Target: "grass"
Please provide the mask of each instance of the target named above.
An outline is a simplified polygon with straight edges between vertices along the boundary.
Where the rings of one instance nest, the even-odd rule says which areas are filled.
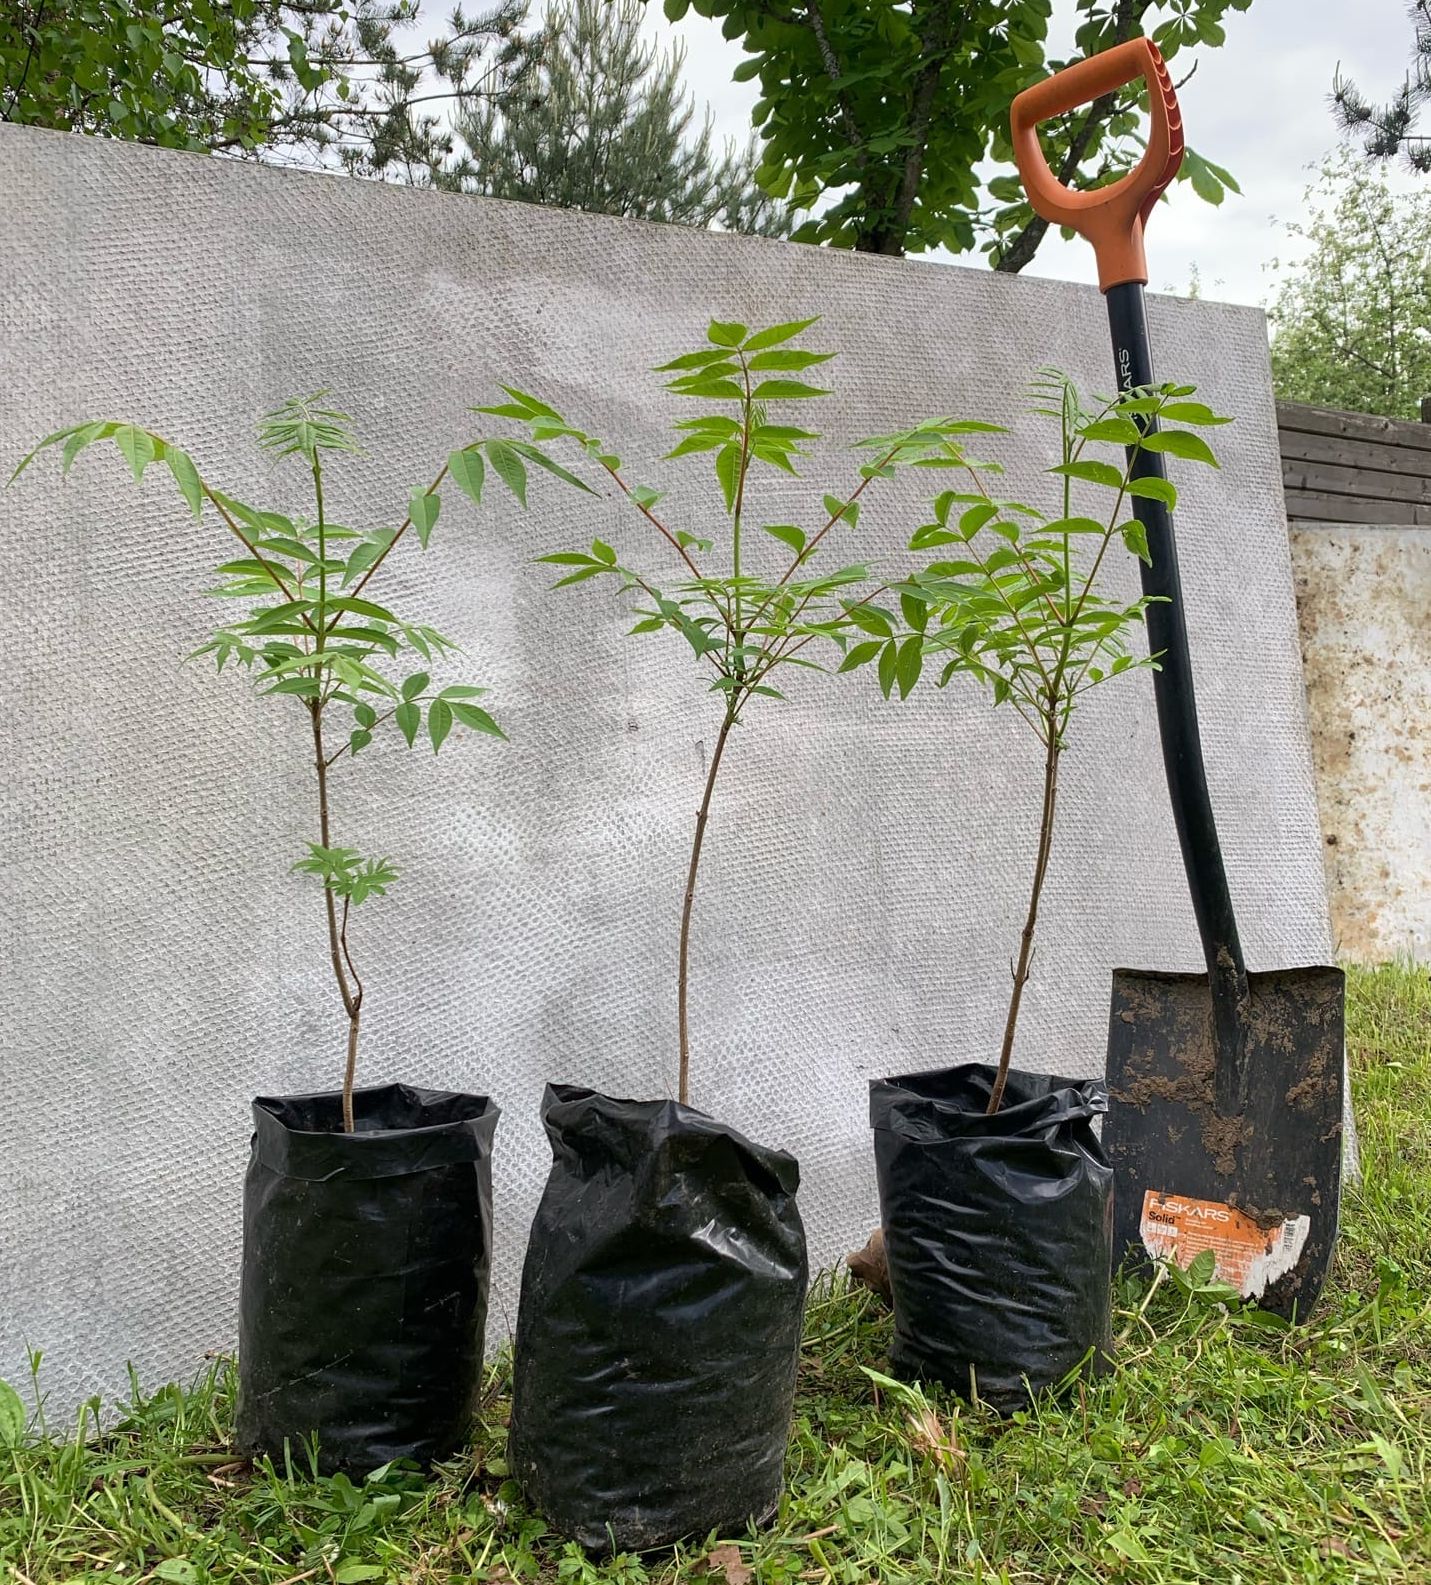
[[[138,1394],[103,1434],[93,1405],[70,1434],[32,1435],[0,1456],[0,1582],[170,1582],[174,1585],[414,1585],[450,1581],[557,1580],[575,1582],[862,1585],[944,1581],[1268,1585],[1330,1581],[1421,1582],[1431,1578],[1431,986],[1426,969],[1396,966],[1352,973],[1348,1032],[1366,1178],[1346,1192],[1343,1234],[1332,1284],[1311,1324],[1291,1331],[1177,1278],[1154,1292],[1130,1282],[1119,1286],[1120,1369],[1061,1404],[1044,1402],[1006,1428],[948,1398],[880,1384],[890,1322],[871,1297],[826,1277],[811,1297],[786,1495],[774,1525],[755,1535],[704,1539],[673,1553],[592,1563],[524,1508],[503,1463],[506,1363],[493,1367],[487,1415],[470,1454],[427,1479],[392,1469],[359,1485],[237,1465],[226,1452],[233,1372],[219,1361],[191,1388]]]

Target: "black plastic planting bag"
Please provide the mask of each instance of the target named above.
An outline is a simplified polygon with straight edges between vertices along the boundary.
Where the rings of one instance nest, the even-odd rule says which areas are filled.
[[[288,1440],[296,1468],[307,1470],[305,1443],[316,1432],[321,1471],[366,1472],[398,1457],[428,1463],[452,1454],[466,1439],[480,1387],[491,1248],[491,1146],[499,1110],[485,1097],[393,1085],[354,1092],[355,1133],[343,1134],[338,1093],[255,1100],[255,1130],[245,1186],[236,1440],[241,1451],[281,1458]]]
[[[1005,1415],[1027,1404],[1029,1395],[1058,1383],[1086,1359],[1101,1370],[1110,1350],[1112,1173],[1093,1128],[1093,1119],[1108,1110],[1105,1083],[1011,1072],[1000,1112],[985,1115],[995,1070],[974,1064],[871,1082],[870,1110],[895,1321],[891,1360],[897,1374],[941,1381],[968,1397],[973,1392]]]
[[[778,1501],[791,1417],[808,1269],[803,1226],[795,1203],[799,1166],[790,1154],[761,1147],[698,1111],[667,1101],[623,1101],[571,1086],[548,1086],[542,1108],[555,1159],[534,1223],[524,1269],[516,1336],[509,1462],[528,1497],[554,1527],[594,1551],[648,1549],[715,1529],[735,1534],[772,1512]]]

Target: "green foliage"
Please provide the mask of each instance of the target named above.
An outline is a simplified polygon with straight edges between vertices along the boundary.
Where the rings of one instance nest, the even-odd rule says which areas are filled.
[[[213,656],[219,671],[232,662],[252,672],[260,693],[295,697],[310,714],[341,706],[352,712],[352,736],[328,757],[328,765],[362,751],[378,729],[392,721],[411,747],[425,712],[439,712],[430,732],[437,748],[454,722],[493,735],[502,736],[492,717],[469,702],[487,691],[462,684],[435,690],[426,671],[400,678],[390,665],[410,656],[429,664],[456,652],[455,643],[429,624],[399,614],[362,593],[398,542],[410,529],[424,547],[440,506],[439,488],[451,470],[451,461],[427,489],[414,491],[401,523],[363,531],[328,521],[323,503],[323,454],[359,451],[348,416],[321,405],[325,393],[285,402],[259,424],[259,445],[279,459],[297,458],[306,463],[314,484],[316,513],[305,520],[249,505],[204,481],[188,453],[156,434],[116,422],[85,423],[48,435],[16,468],[11,482],[45,449],[61,445],[64,472],[89,444],[112,438],[138,481],[152,463],[165,463],[196,519],[207,503],[245,553],[219,565],[211,597],[248,606],[243,617],[223,624],[192,654]],[[473,462],[478,448],[452,454]]]
[[[559,551],[539,559],[562,570],[555,588],[603,577],[616,580],[636,619],[632,634],[676,633],[684,640],[735,723],[753,696],[781,697],[771,680],[784,666],[823,669],[806,651],[814,641],[841,646],[848,622],[883,623],[875,593],[854,599],[851,591],[872,580],[868,563],[855,560],[818,572],[815,565],[836,530],[856,530],[863,496],[873,481],[891,478],[902,467],[935,465],[961,435],[993,426],[942,419],[926,420],[909,429],[861,441],[855,483],[845,495],[824,494],[809,526],[759,522],[752,512],[751,486],[762,469],[796,476],[819,433],[772,417],[774,404],[805,402],[829,393],[803,376],[835,355],[795,345],[816,320],[804,319],[753,331],[743,324],[713,321],[704,346],[672,359],[657,370],[670,376],[666,388],[681,397],[715,404],[713,411],[675,423],[677,438],[667,460],[697,455],[706,457],[730,528],[725,545],[667,523],[654,512],[665,492],[625,479],[619,458],[599,439],[572,426],[549,408],[509,389],[515,401],[480,410],[526,422],[535,447],[563,441],[584,451],[665,541],[684,575],[675,581],[624,559],[610,544],[596,538],[586,551]],[[767,537],[752,543],[753,528]]]
[[[1116,545],[1147,561],[1146,535],[1132,508],[1139,496],[1175,506],[1177,490],[1165,479],[1134,477],[1142,453],[1157,452],[1215,466],[1214,454],[1198,433],[1178,425],[1214,426],[1228,421],[1190,399],[1194,388],[1169,385],[1126,393],[1086,408],[1069,380],[1049,370],[1035,385],[1036,413],[1058,424],[1060,460],[1044,470],[1058,484],[1058,505],[1051,511],[993,493],[1002,465],[970,458],[961,441],[943,435],[926,460],[956,470],[958,487],[942,491],[933,502],[933,520],[918,527],[910,541],[911,551],[936,553],[936,559],[895,586],[901,614],[855,607],[848,612],[852,628],[874,636],[847,651],[842,670],[874,665],[884,696],[910,694],[928,661],[939,665],[939,687],[962,673],[989,688],[994,704],[1009,703],[1046,748],[1061,749],[1076,705],[1090,690],[1124,673],[1156,665],[1158,658],[1135,653],[1129,638],[1143,627],[1147,598],[1121,601],[1104,589],[1109,553]],[[1073,495],[1078,484],[1103,497],[1106,506],[1089,516],[1078,511]],[[1112,449],[1116,463],[1098,455]]]
[[[18,1448],[24,1440],[27,1428],[28,1418],[22,1400],[14,1388],[4,1381],[0,1381],[0,1448]]]
[[[813,493],[819,504],[805,524],[763,522],[755,507],[755,487],[772,473],[797,476],[819,434],[775,412],[789,402],[805,404],[828,393],[807,376],[834,356],[802,344],[815,319],[805,318],[757,329],[720,319],[709,323],[705,344],[661,365],[670,392],[707,410],[675,424],[676,441],[666,459],[703,458],[713,477],[728,528],[719,540],[658,516],[665,492],[651,483],[627,479],[619,456],[602,440],[569,422],[546,403],[513,387],[502,387],[508,400],[479,410],[521,424],[530,438],[486,441],[486,457],[518,498],[525,500],[526,464],[536,463],[572,484],[583,483],[548,453],[560,446],[612,484],[667,548],[663,572],[595,537],[586,549],[556,550],[539,559],[560,571],[555,588],[603,579],[614,583],[633,621],[632,635],[672,634],[684,642],[710,690],[722,698],[721,718],[696,823],[680,933],[678,984],[680,1051],[679,1100],[688,1099],[687,973],[691,912],[706,820],[726,741],[754,698],[783,698],[775,684],[792,668],[824,670],[811,652],[837,654],[852,611],[875,613],[878,590],[856,597],[854,591],[873,582],[866,562],[844,559],[843,538],[858,526],[862,499],[871,485],[909,466],[925,466],[953,437],[984,426],[937,419],[865,443],[853,486],[841,494]],[[824,566],[823,552],[842,546],[833,566]]]
[[[631,217],[781,236],[791,228],[786,210],[763,193],[754,180],[755,148],[715,150],[709,118],[697,129],[692,103],[682,85],[684,55],[676,49],[664,54],[642,38],[640,0],[556,0],[544,19],[535,78],[521,95],[487,100],[459,128],[471,157],[452,168],[445,183],[496,197]]]
[[[296,862],[292,869],[318,876],[326,890],[354,906],[359,905],[370,896],[386,896],[386,887],[396,879],[396,871],[386,859],[363,859],[357,850],[349,848],[326,848],[319,844],[309,843],[309,856]]]
[[[576,1581],[588,1585],[723,1585],[735,1576],[708,1563],[719,1540],[734,1546],[754,1585],[954,1585],[1072,1585],[1423,1585],[1431,1571],[1431,1180],[1431,980],[1424,965],[1348,972],[1348,1041],[1365,1176],[1345,1189],[1338,1261],[1317,1312],[1295,1330],[1188,1282],[1164,1281],[1146,1306],[1147,1283],[1124,1277],[1115,1290],[1116,1370],[1061,1402],[1045,1399],[1010,1422],[887,1376],[891,1318],[868,1292],[824,1275],[810,1292],[785,1490],[770,1523],[733,1537],[695,1537],[665,1554],[587,1559],[526,1506],[504,1458],[511,1359],[492,1365],[471,1449],[428,1477],[389,1465],[361,1479],[313,1477],[305,1448],[294,1447],[290,1467],[237,1468],[230,1444],[235,1373],[226,1360],[210,1365],[187,1390],[136,1391],[99,1425],[97,1399],[70,1426],[36,1427],[19,1448],[0,1450],[0,1558],[32,1585],[119,1585],[146,1577],[195,1585],[280,1585],[314,1569],[314,1581]]]
[[[665,0],[665,14],[675,21],[690,12],[721,19],[726,38],[740,38],[749,58],[735,70],[736,80],[758,80],[762,92],[753,116],[766,145],[759,178],[767,191],[809,214],[794,239],[895,255],[944,247],[958,253],[982,248],[1001,269],[1017,271],[1031,260],[1047,228],[1026,203],[1013,168],[1008,133],[1008,106],[1018,91],[1071,62],[1046,54],[1051,0],[847,0],[835,4],[795,5],[773,0]],[[1252,0],[1076,0],[1075,57],[1097,53],[1140,32],[1153,36],[1165,56],[1183,66],[1195,49],[1221,46],[1227,13],[1247,10]],[[1090,189],[1113,181],[1142,155],[1143,94],[1136,85],[1048,124],[1044,142],[1051,166],[1068,186]],[[1221,168],[1191,152],[1180,175],[1213,203],[1236,184]]]
[[[189,657],[212,655],[219,672],[231,663],[250,673],[260,695],[293,700],[306,715],[315,770],[320,838],[292,868],[318,878],[324,890],[331,964],[349,1025],[350,1054],[355,1051],[363,993],[347,938],[349,910],[373,896],[384,896],[397,874],[387,858],[369,858],[330,839],[329,775],[342,760],[355,760],[379,734],[413,748],[424,721],[435,754],[455,727],[501,738],[498,722],[474,701],[487,691],[465,683],[436,688],[427,668],[457,651],[455,643],[426,622],[399,614],[367,593],[370,583],[409,531],[424,550],[439,513],[443,482],[451,476],[471,498],[481,499],[481,444],[455,451],[430,485],[411,492],[406,515],[398,525],[362,530],[333,522],[326,511],[326,460],[359,451],[349,416],[325,405],[323,392],[289,400],[259,421],[258,445],[276,461],[291,460],[305,467],[315,508],[311,517],[294,517],[246,503],[209,483],[187,452],[153,432],[113,421],[91,421],[51,433],[15,468],[11,483],[43,452],[59,446],[64,475],[88,446],[111,439],[138,482],[152,465],[163,464],[196,521],[209,509],[242,548],[242,555],[218,565],[210,597],[242,608],[242,614],[224,623]],[[336,748],[324,737],[338,711],[350,719]],[[345,1118],[351,1128],[351,1068],[344,1088]]]
[[[1365,155],[1371,161],[1388,161],[1401,154],[1410,169],[1422,175],[1431,172],[1431,138],[1415,131],[1420,112],[1431,99],[1431,0],[1411,0],[1406,9],[1414,31],[1410,67],[1400,89],[1383,105],[1375,105],[1364,97],[1354,82],[1337,72],[1333,83],[1333,102],[1337,120],[1344,131],[1361,136]]]
[[[988,480],[1002,472],[1001,465],[969,458],[961,441],[941,434],[921,462],[956,471],[956,486],[936,496],[932,520],[914,532],[911,551],[935,551],[938,559],[895,586],[900,616],[868,605],[851,606],[847,614],[852,631],[867,634],[846,653],[843,670],[873,664],[884,696],[908,697],[930,659],[940,665],[939,685],[962,673],[989,687],[995,705],[1010,703],[1044,748],[1043,793],[1028,911],[1020,939],[1006,1021],[988,1112],[998,1111],[1012,1058],[1023,989],[1030,975],[1039,905],[1051,853],[1061,756],[1074,709],[1085,694],[1114,677],[1157,664],[1158,656],[1140,656],[1129,646],[1132,632],[1143,625],[1148,597],[1126,602],[1108,596],[1099,580],[1115,542],[1146,562],[1149,554],[1145,528],[1132,511],[1139,496],[1175,506],[1176,490],[1166,478],[1137,476],[1148,452],[1216,466],[1212,451],[1194,430],[1160,425],[1214,426],[1227,421],[1190,398],[1194,388],[1170,386],[1127,392],[1087,410],[1066,376],[1048,370],[1034,386],[1035,412],[1058,423],[1061,459],[1045,471],[1060,482],[1057,514],[991,493]],[[1073,503],[1075,483],[1103,492],[1112,504],[1095,516],[1079,515]],[[1101,447],[1117,448],[1117,464],[1093,454]]]
[[[1277,393],[1285,399],[1408,419],[1418,418],[1420,398],[1431,394],[1431,194],[1394,195],[1384,173],[1344,152],[1323,166],[1319,180],[1306,194],[1307,221],[1286,225],[1287,233],[1309,250],[1298,262],[1272,264],[1281,284],[1269,314],[1273,326],[1272,365]]]
[[[474,18],[455,12],[444,34],[416,52],[400,36],[419,19],[420,0],[10,0],[0,8],[0,119],[63,130],[97,133],[178,149],[263,154],[290,160],[336,164],[354,173],[428,180],[452,155],[452,134],[444,118],[429,107],[439,100],[464,111],[517,89],[530,68],[530,50],[515,30],[525,8],[518,0],[498,0]]]
[[[1147,601],[1119,602],[1104,592],[1098,578],[1113,542],[1146,558],[1146,539],[1130,505],[1140,495],[1172,505],[1176,494],[1167,480],[1134,478],[1137,462],[1149,451],[1212,464],[1212,453],[1193,427],[1224,423],[1183,386],[1130,393],[1085,411],[1065,378],[1051,374],[1039,385],[1040,410],[1060,424],[1060,509],[1052,514],[992,495],[987,481],[1000,470],[969,455],[970,438],[999,430],[984,420],[933,419],[858,442],[858,483],[845,494],[825,494],[811,523],[763,523],[753,515],[751,485],[769,470],[796,476],[818,434],[772,413],[777,404],[809,401],[829,393],[813,381],[833,354],[803,344],[813,318],[758,329],[717,319],[709,325],[705,344],[660,366],[674,395],[710,405],[698,416],[679,420],[669,459],[705,457],[730,528],[723,544],[657,516],[663,490],[625,477],[619,455],[539,399],[505,386],[508,400],[479,410],[523,424],[531,439],[482,442],[494,467],[503,448],[508,488],[525,501],[525,461],[563,472],[546,451],[557,444],[574,450],[604,472],[677,558],[676,582],[597,537],[586,549],[553,551],[540,559],[561,571],[555,587],[613,579],[635,620],[631,634],[679,634],[725,709],[697,822],[680,950],[681,1099],[686,1095],[686,968],[691,902],[712,786],[728,733],[755,697],[783,697],[775,683],[788,666],[824,670],[817,658],[834,646],[840,672],[872,665],[885,696],[910,694],[931,659],[941,667],[941,685],[961,671],[989,685],[996,703],[1011,702],[1056,760],[1077,701],[1112,676],[1155,663],[1129,649],[1128,635],[1142,620]],[[921,571],[877,585],[865,560],[818,568],[817,558],[835,532],[856,531],[865,491],[906,468],[952,473],[955,488],[941,490],[910,548],[940,554]],[[1051,834],[1055,778],[1050,769],[1029,928],[1025,934],[1001,1068],[1006,1069]],[[1112,492],[1112,507],[1099,519],[1074,514],[1074,483]],[[767,570],[774,545],[783,553],[783,571]],[[1095,454],[1110,446],[1121,456],[1118,466]]]

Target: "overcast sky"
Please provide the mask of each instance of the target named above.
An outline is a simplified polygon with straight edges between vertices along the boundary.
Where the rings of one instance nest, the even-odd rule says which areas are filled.
[[[1338,141],[1327,100],[1337,62],[1371,98],[1385,100],[1405,75],[1413,38],[1404,0],[1255,0],[1248,13],[1227,17],[1227,44],[1203,53],[1195,78],[1180,92],[1189,143],[1206,157],[1232,171],[1243,191],[1215,209],[1201,202],[1185,182],[1177,187],[1149,225],[1150,287],[1184,291],[1196,265],[1204,295],[1253,304],[1264,303],[1274,288],[1264,266],[1273,255],[1294,253],[1274,221],[1297,217],[1313,167]],[[743,57],[738,44],[723,40],[718,24],[693,17],[673,28],[651,0],[646,28],[655,36],[679,35],[687,43],[686,77],[696,98],[709,102],[717,132],[743,141],[749,135],[749,111],[759,94],[755,85],[731,83],[730,73]],[[1089,281],[1095,279],[1091,250],[1078,240],[1067,244],[1055,235],[1044,241],[1030,273]],[[1054,0],[1054,39],[1061,52],[1070,34],[1071,0]],[[1413,185],[1418,179],[1407,175],[1397,185]],[[1430,191],[1430,177],[1419,180]]]

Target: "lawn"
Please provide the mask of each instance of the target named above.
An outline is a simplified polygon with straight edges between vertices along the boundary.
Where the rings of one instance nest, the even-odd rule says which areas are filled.
[[[827,1276],[812,1293],[786,1497],[773,1525],[756,1535],[704,1538],[675,1553],[591,1563],[524,1508],[503,1464],[507,1362],[494,1366],[473,1452],[427,1481],[408,1471],[384,1471],[360,1485],[237,1464],[225,1450],[234,1384],[228,1363],[216,1363],[194,1386],[135,1398],[102,1435],[92,1412],[68,1435],[55,1426],[0,1454],[0,1583],[165,1580],[180,1585],[321,1585],[526,1580],[846,1585],[948,1580],[997,1582],[1128,1581],[1151,1584],[1431,1580],[1431,976],[1402,965],[1350,975],[1349,1035],[1365,1180],[1347,1191],[1334,1281],[1311,1323],[1292,1331],[1177,1277],[1156,1288],[1127,1281],[1117,1292],[1120,1369],[1060,1405],[1045,1403],[1006,1427],[947,1398],[882,1383],[890,1321],[871,1296]]]

